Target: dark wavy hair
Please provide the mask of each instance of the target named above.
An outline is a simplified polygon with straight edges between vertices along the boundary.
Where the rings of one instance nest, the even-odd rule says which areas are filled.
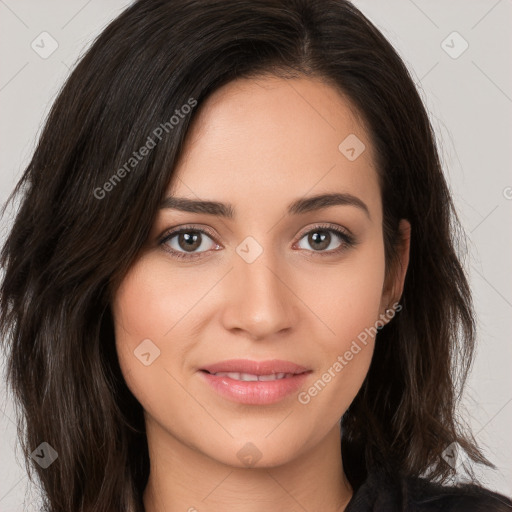
[[[342,419],[342,450],[344,469],[352,485],[358,487],[371,470],[391,464],[405,474],[444,482],[454,471],[440,456],[449,444],[457,442],[475,462],[490,465],[457,415],[457,404],[474,353],[475,323],[470,290],[460,258],[459,244],[464,238],[443,173],[429,117],[407,68],[389,42],[355,6],[345,0],[138,0],[105,28],[74,68],[53,105],[32,158],[2,211],[17,197],[21,200],[1,253],[4,274],[0,291],[1,338],[7,359],[7,379],[19,408],[18,429],[29,475],[35,469],[44,490],[45,507],[52,512],[143,511],[142,495],[150,470],[142,407],[128,389],[118,365],[110,305],[114,292],[145,243],[188,132],[198,110],[212,92],[234,79],[264,76],[321,78],[348,99],[366,126],[375,151],[383,205],[383,226],[387,272],[395,269],[399,220],[408,219],[412,226],[410,260],[401,302],[402,311],[379,331],[370,370],[359,392]],[[111,180],[159,126],[167,126],[156,146],[118,181]],[[58,461],[45,470],[33,462],[29,454],[44,440],[58,451]],[[174,125],[167,122],[192,100],[199,105]]]

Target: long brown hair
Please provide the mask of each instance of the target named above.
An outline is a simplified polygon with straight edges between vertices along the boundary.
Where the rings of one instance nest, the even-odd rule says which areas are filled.
[[[412,226],[410,261],[398,316],[378,333],[373,361],[364,384],[342,420],[343,468],[355,488],[372,469],[390,464],[406,474],[444,480],[454,471],[440,456],[446,447],[455,441],[476,461],[486,463],[470,435],[463,431],[456,416],[456,403],[472,359],[475,327],[470,291],[456,248],[462,236],[440,163],[432,127],[410,74],[392,46],[366,17],[347,0],[205,0],[138,0],[103,31],[72,72],[53,105],[32,159],[5,206],[19,196],[20,206],[0,256],[4,272],[0,293],[1,335],[7,358],[8,381],[20,408],[20,435],[29,473],[35,469],[43,487],[48,511],[66,512],[143,510],[142,493],[148,478],[149,464],[142,408],[126,386],[117,361],[110,304],[112,295],[146,240],[196,110],[214,90],[236,78],[272,74],[283,77],[318,76],[338,89],[364,119],[376,154],[382,196],[387,269],[392,269],[400,219],[408,219]],[[58,460],[45,470],[32,461],[29,454],[44,440],[58,451]],[[128,168],[126,164],[162,125],[162,136],[147,155]],[[183,105],[198,104],[176,124],[169,121]]]

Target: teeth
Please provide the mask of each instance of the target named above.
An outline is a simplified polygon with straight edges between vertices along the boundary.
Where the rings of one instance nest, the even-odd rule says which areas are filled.
[[[291,377],[295,374],[289,373],[281,373],[266,375],[262,375],[258,376],[253,374],[236,372],[217,372],[212,375],[221,376],[225,376],[235,380],[246,381],[270,381]]]

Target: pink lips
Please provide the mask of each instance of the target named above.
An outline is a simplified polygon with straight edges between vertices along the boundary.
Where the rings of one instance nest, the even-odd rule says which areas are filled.
[[[279,401],[288,395],[298,390],[302,385],[311,371],[304,367],[288,361],[278,360],[256,361],[239,359],[225,361],[202,367],[200,373],[206,381],[213,389],[226,398],[242,403],[256,405],[272,404]],[[272,380],[262,380],[244,381],[224,375],[212,375],[219,372],[226,373],[244,373],[259,376],[277,374],[286,374],[283,378]]]

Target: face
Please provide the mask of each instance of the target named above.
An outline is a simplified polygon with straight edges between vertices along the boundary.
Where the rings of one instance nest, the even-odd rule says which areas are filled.
[[[375,325],[390,318],[383,316],[401,290],[403,276],[386,283],[382,223],[382,206],[372,147],[364,126],[358,121],[349,103],[333,88],[318,80],[266,78],[236,80],[216,91],[202,107],[194,121],[165,197],[226,204],[224,209],[183,210],[169,200],[157,213],[148,242],[117,290],[112,306],[119,361],[128,386],[144,408],[148,431],[172,442],[231,466],[246,467],[248,454],[254,466],[267,467],[285,463],[313,448],[331,433],[361,386],[369,368],[374,346]],[[210,366],[233,359],[249,360],[248,366]],[[310,197],[339,194],[336,201],[309,201]],[[294,363],[297,367],[276,364],[257,365],[270,359]],[[260,377],[277,373],[288,373],[280,380]],[[206,373],[207,366],[213,372],[231,372],[231,376]]]

